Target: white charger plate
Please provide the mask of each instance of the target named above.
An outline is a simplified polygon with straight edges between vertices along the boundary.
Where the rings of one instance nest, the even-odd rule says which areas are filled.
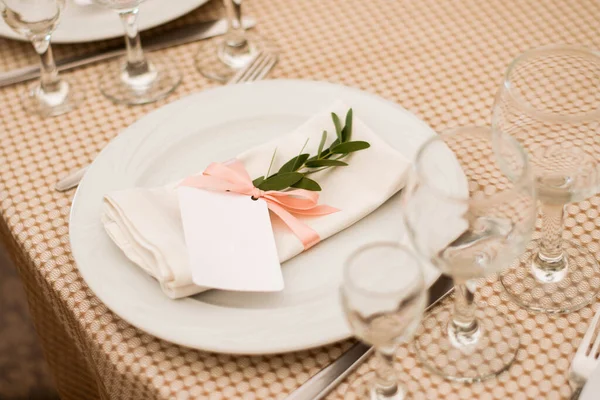
[[[67,5],[62,13],[59,25],[52,37],[52,43],[75,43],[109,39],[124,36],[124,28],[116,12],[96,4],[86,5],[78,5],[72,0],[67,0]],[[138,25],[140,31],[146,30],[168,22],[188,13],[209,0],[148,0],[140,5]],[[21,40],[26,40],[22,36],[15,33],[0,17],[0,36]]]
[[[159,186],[204,169],[210,162],[230,159],[240,152],[292,130],[339,99],[353,108],[356,115],[392,146],[411,160],[422,142],[435,134],[426,124],[400,106],[363,91],[329,83],[291,80],[272,80],[248,84],[219,87],[191,95],[152,112],[129,127],[111,142],[96,158],[79,186],[72,207],[70,221],[71,247],[79,270],[89,286],[110,309],[133,325],[158,337],[184,346],[223,353],[262,354],[292,351],[323,345],[350,337],[338,299],[343,265],[348,255],[360,245],[378,240],[400,241],[403,235],[400,211],[400,198],[397,194],[376,211],[356,224],[283,264],[285,290],[278,293],[241,293],[212,290],[186,299],[171,300],[162,293],[157,282],[128,260],[107,236],[100,222],[101,201],[105,193],[126,188]],[[456,173],[444,178],[444,171],[456,171],[457,166],[453,154],[440,154],[439,162],[440,178],[452,185]],[[432,268],[427,270],[427,281],[431,285],[440,274]]]

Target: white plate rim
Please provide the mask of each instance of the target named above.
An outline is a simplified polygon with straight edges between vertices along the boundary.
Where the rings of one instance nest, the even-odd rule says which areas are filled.
[[[85,269],[80,268],[77,260],[82,258],[78,254],[78,246],[74,235],[70,235],[72,252],[79,270],[91,289],[110,309],[130,324],[139,328],[155,336],[171,342],[188,347],[221,353],[238,354],[267,354],[282,353],[307,349],[325,345],[345,339],[350,336],[349,331],[332,334],[325,339],[314,339],[309,342],[276,346],[268,345],[264,348],[245,349],[239,348],[233,348],[229,345],[220,345],[213,343],[209,345],[191,342],[171,333],[163,331],[152,326],[142,326],[127,313],[123,312],[119,305],[114,303],[98,292],[98,286],[87,279]],[[192,94],[151,112],[134,123],[117,136],[103,149],[89,168],[88,173],[82,181],[74,197],[69,220],[69,232],[73,232],[73,222],[76,217],[78,203],[84,190],[89,183],[87,178],[100,164],[105,155],[127,138],[128,135],[134,135],[138,126],[170,111],[179,107],[184,107],[187,103],[191,103],[204,96],[209,96],[213,91],[230,90],[231,86],[225,86],[208,89],[199,93]],[[350,87],[326,82],[301,80],[269,80],[250,84],[255,87],[262,85],[274,85],[283,84],[322,87],[328,87],[357,95],[363,96],[371,101],[385,103],[406,116],[412,119],[415,124],[419,124],[430,135],[422,137],[423,141],[436,133],[427,124],[399,105],[374,94]]]
[[[162,25],[185,15],[208,2],[210,0],[177,0],[168,3],[171,5],[177,5],[174,7],[156,7],[151,7],[153,3],[158,3],[165,0],[149,0],[140,5],[140,12],[138,22],[138,28],[140,32]],[[86,29],[79,29],[67,30],[62,20],[52,36],[51,43],[58,44],[81,43],[100,41],[117,38],[124,36],[124,31],[118,19],[119,18],[116,12],[109,10],[101,10],[100,12],[110,13],[114,14],[115,23],[109,25],[107,29],[102,33],[95,33],[94,30]],[[0,18],[0,37],[3,37],[20,41],[27,41],[27,39],[16,33]],[[83,7],[69,4],[66,7]],[[100,7],[92,5],[84,7]]]

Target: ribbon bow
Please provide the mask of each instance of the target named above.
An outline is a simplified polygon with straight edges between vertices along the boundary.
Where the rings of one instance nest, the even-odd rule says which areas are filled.
[[[302,189],[298,189],[286,191],[264,191],[257,188],[253,185],[252,180],[244,166],[238,159],[226,164],[220,163],[211,163],[202,174],[188,177],[179,186],[183,186],[220,191],[228,191],[250,196],[254,199],[262,199],[266,201],[268,209],[278,216],[300,240],[306,250],[318,243],[321,239],[318,233],[305,223],[296,218],[293,214],[307,216],[316,216],[327,215],[340,210],[326,205],[318,205],[318,193]]]

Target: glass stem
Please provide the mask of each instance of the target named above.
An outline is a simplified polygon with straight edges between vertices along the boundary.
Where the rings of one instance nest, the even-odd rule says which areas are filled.
[[[247,46],[247,41],[245,35],[245,30],[242,23],[242,0],[224,0],[224,5],[225,5],[228,24],[228,31],[225,38],[225,43],[230,47],[241,48]]]
[[[54,59],[52,49],[50,43],[50,35],[47,35],[40,38],[36,38],[32,40],[33,45],[37,53],[39,54],[41,62],[41,88],[43,92],[50,93],[55,92],[59,90],[60,78],[59,80],[58,71]]]
[[[137,26],[137,20],[138,8],[119,13],[122,22],[125,30],[125,39],[127,55],[126,56],[126,71],[131,76],[135,76],[147,73],[148,71],[148,64],[144,55]]]
[[[565,267],[563,262],[564,256],[562,245],[563,217],[564,213],[564,204],[552,204],[542,203],[542,236],[540,242],[540,249],[538,257],[546,266],[550,267],[558,265],[562,265],[561,269]]]
[[[454,305],[454,312],[448,327],[451,341],[457,346],[466,346],[476,343],[479,337],[480,331],[479,323],[475,317],[476,306],[474,302],[474,293],[467,287],[466,282],[456,282],[455,286]]]
[[[375,388],[379,397],[381,398],[392,397],[398,394],[399,391],[394,364],[397,346],[389,346],[387,347],[380,347],[376,348],[377,367],[376,371]]]

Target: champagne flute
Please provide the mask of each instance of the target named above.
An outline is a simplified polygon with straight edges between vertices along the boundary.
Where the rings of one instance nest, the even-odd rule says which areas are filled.
[[[278,55],[278,48],[268,40],[252,32],[246,31],[242,24],[242,0],[223,0],[229,26],[227,34],[222,38],[217,38],[202,45],[196,57],[196,67],[205,77],[222,83],[226,82],[240,69],[247,65],[258,53],[263,52]]]
[[[507,71],[495,101],[492,119],[494,134],[514,136],[529,151],[542,214],[540,238],[530,243],[527,251],[515,265],[503,273],[501,282],[513,301],[530,310],[554,314],[572,312],[585,306],[595,299],[600,291],[600,269],[593,255],[577,241],[562,239],[564,206],[569,203],[580,201],[600,191],[600,53],[570,46],[549,46],[527,51],[512,62]]]
[[[349,324],[355,335],[361,340],[374,346],[378,364],[375,380],[372,384],[366,383],[359,387],[359,398],[373,400],[400,400],[405,398],[405,390],[399,385],[394,367],[395,354],[399,344],[411,338],[421,319],[426,304],[426,291],[422,267],[416,256],[406,248],[394,243],[382,242],[368,245],[358,250],[350,256],[345,266],[341,291],[342,304]]]
[[[174,67],[157,58],[149,59],[143,51],[137,25],[139,6],[144,0],[92,0],[117,12],[123,24],[125,31],[126,54],[125,59],[112,64],[102,76],[100,82],[100,90],[108,98],[116,103],[132,105],[150,103],[166,97],[181,83],[181,75]]]
[[[41,79],[28,90],[22,98],[24,108],[29,112],[45,117],[60,115],[77,107],[84,99],[84,93],[71,85],[65,80],[59,77],[50,42],[52,33],[59,24],[60,14],[65,4],[65,0],[0,0],[0,10],[3,18],[8,26],[31,41],[41,60]]]
[[[515,139],[505,135],[492,138],[491,129],[481,127],[465,127],[448,132],[427,141],[418,152],[415,163],[415,171],[402,196],[404,219],[409,236],[418,252],[443,272],[453,277],[455,283],[454,306],[437,308],[426,316],[418,333],[416,342],[417,356],[428,369],[445,378],[463,382],[475,382],[496,376],[509,367],[515,358],[519,343],[518,333],[497,308],[487,305],[478,309],[475,304],[473,279],[487,277],[506,267],[521,254],[531,236],[535,221],[535,200],[533,180],[525,152]],[[450,187],[447,181],[459,183]],[[442,160],[444,168],[437,168]]]

